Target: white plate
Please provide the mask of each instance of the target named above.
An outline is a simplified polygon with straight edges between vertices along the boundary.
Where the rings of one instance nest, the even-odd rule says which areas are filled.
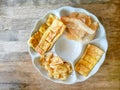
[[[84,43],[84,44],[73,40],[69,40],[63,35],[57,40],[51,51],[52,52],[57,55],[64,59],[66,61],[71,63],[73,71],[70,76],[69,76],[67,80],[63,81],[54,79],[53,78],[49,78],[47,75],[47,71],[43,68],[40,66],[39,61],[38,61],[40,57],[39,53],[36,52],[28,45],[29,52],[31,56],[33,64],[37,70],[41,73],[41,75],[50,80],[57,83],[70,84],[76,83],[77,82],[81,82],[86,80],[96,73],[104,61],[106,53],[108,47],[108,43],[107,42],[105,30],[103,26],[97,18],[97,17],[86,10],[81,8],[75,8],[67,6],[54,10],[53,10],[49,12],[41,19],[39,19],[32,32],[31,35],[35,32],[38,31],[39,28],[41,24],[45,23],[46,19],[50,13],[55,14],[59,19],[62,16],[64,16],[68,15],[72,12],[82,12],[90,16],[96,21],[99,23],[99,27],[96,34],[95,38],[91,41],[89,43],[93,44],[104,50],[104,52],[105,52],[100,60],[95,66],[92,71],[91,71],[87,77],[85,77],[79,74],[74,71],[74,65],[75,63],[82,54],[83,53],[85,48],[88,43]]]

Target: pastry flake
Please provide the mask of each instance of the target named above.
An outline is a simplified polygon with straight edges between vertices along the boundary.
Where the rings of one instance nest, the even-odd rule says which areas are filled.
[[[46,23],[49,27],[57,17],[55,15],[51,14],[50,13],[46,22]]]
[[[42,56],[42,58],[40,58],[40,63],[45,69],[46,70],[48,71],[48,76],[52,78],[62,80],[66,80],[72,71],[72,69],[70,63],[64,61],[58,56],[56,56],[51,53],[47,53],[47,54]]]

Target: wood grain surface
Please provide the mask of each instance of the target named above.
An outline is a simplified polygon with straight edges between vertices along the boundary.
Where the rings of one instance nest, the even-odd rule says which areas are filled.
[[[85,1],[79,0],[39,0],[41,1],[35,0],[0,0],[0,90],[120,90],[120,0],[83,0]],[[106,30],[107,37],[109,45],[106,58],[103,64],[97,73],[93,76],[87,80],[83,82],[70,85],[57,84],[46,79],[41,76],[32,65],[31,59],[27,49],[27,41],[29,37],[31,31],[36,21],[44,15],[50,10],[58,8],[62,6],[68,6],[66,5],[83,8],[87,10],[96,15],[104,26]]]

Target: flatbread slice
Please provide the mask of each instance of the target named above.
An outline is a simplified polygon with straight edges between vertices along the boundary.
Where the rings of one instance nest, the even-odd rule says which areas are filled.
[[[50,50],[57,39],[61,36],[65,29],[65,25],[60,21],[61,20],[55,19],[52,24],[48,27],[46,31],[42,37],[39,43],[35,49],[36,51],[40,53],[41,55]],[[41,50],[42,49],[43,50],[41,54]],[[41,49],[39,50],[40,47]]]
[[[57,17],[55,15],[51,14],[48,16],[48,18],[46,22],[46,23],[49,27]]]
[[[75,67],[75,69],[76,71],[84,76],[88,76],[89,73],[97,63],[100,59],[102,56],[104,52],[104,51],[99,48],[98,47],[94,45],[88,44],[88,45],[83,55],[76,64]]]
[[[38,44],[42,36],[42,32],[41,34],[39,31],[37,32],[35,34],[34,33],[32,37],[30,37],[29,41],[28,39],[28,43],[32,48],[36,49],[35,48]]]

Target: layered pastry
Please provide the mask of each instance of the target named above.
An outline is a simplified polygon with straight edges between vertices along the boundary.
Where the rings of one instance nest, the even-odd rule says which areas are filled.
[[[48,16],[47,22],[46,20],[46,24],[45,22],[44,24],[40,26],[40,28],[37,32],[33,34],[31,38],[29,39],[29,43],[31,47],[33,47],[36,51],[40,53],[40,55],[44,55],[43,54],[51,49],[57,39],[61,36],[64,31],[66,27],[58,18],[55,18],[57,17],[51,14]]]
[[[93,68],[95,66],[102,56],[104,52],[104,51],[97,47],[97,46],[90,44],[89,43],[85,51],[82,56],[75,65],[75,70],[79,73],[84,76],[88,76],[88,75]]]
[[[33,49],[35,49],[35,48],[39,43],[39,42],[41,39],[44,33],[48,27],[48,25],[46,24],[42,24],[39,30],[33,34],[30,38],[28,42]]]

